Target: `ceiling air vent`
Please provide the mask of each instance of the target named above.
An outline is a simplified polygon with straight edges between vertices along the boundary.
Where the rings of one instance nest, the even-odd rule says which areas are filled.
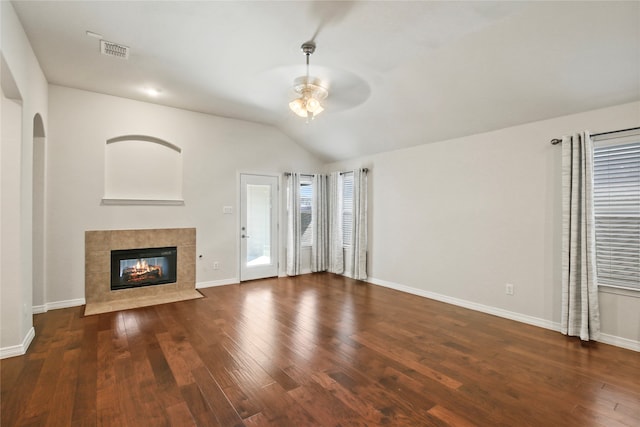
[[[104,40],[100,40],[100,49],[101,53],[108,56],[112,56],[125,59],[128,59],[129,55],[130,48],[128,47]]]

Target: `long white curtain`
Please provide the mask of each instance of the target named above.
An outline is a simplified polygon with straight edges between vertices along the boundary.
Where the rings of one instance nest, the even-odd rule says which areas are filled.
[[[286,262],[286,274],[292,276],[300,274],[301,266],[301,241],[300,194],[300,177],[298,173],[291,173],[287,179],[287,239]]]
[[[329,226],[328,271],[341,275],[344,271],[344,253],[343,230],[343,217],[342,213],[343,207],[343,193],[342,176],[340,172],[334,172],[329,175],[328,207],[329,211]]]
[[[582,340],[596,339],[600,331],[600,323],[595,258],[595,230],[593,200],[593,143],[587,131],[562,138],[563,235],[562,240],[562,297],[561,330],[564,335],[579,336]]]
[[[311,272],[327,271],[328,262],[329,244],[328,221],[328,190],[327,175],[321,174],[314,174],[313,179],[312,221],[313,228],[312,233],[311,260]]]
[[[362,169],[357,169],[353,171],[353,204],[352,245],[350,253],[351,259],[351,277],[360,280],[365,280],[367,277],[367,222],[367,173]]]
[[[343,176],[337,171],[328,176],[320,174],[313,175],[311,270],[313,272],[328,270],[333,273],[344,274],[356,279],[365,280],[367,275],[367,174],[363,169],[353,170],[352,242],[343,242]],[[300,173],[291,173],[287,180],[288,195],[287,202],[287,246],[286,269],[287,274],[292,276],[300,274],[302,269],[301,248],[300,187]],[[346,253],[349,258],[345,259],[345,243],[348,247]],[[345,266],[350,266],[347,272]]]

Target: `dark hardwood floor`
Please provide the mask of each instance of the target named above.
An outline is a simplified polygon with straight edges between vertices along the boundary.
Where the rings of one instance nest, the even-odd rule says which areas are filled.
[[[1,426],[155,426],[377,426],[640,426],[640,354],[603,344],[584,345],[561,334],[329,274],[315,274],[291,278],[271,279],[202,290],[207,298],[82,318],[82,307],[58,310],[35,316],[36,337],[26,355],[1,361]]]

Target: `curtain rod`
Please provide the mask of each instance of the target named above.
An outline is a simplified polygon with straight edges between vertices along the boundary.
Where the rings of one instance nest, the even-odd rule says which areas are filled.
[[[364,173],[368,173],[368,168],[362,168],[362,170]],[[346,171],[348,172],[340,172],[341,175],[352,172],[350,171]]]
[[[640,130],[640,127],[632,127],[634,128],[630,128],[612,131],[604,132],[594,134],[590,135],[593,137],[611,134],[623,132],[636,130]],[[550,141],[552,145],[556,145],[562,142],[562,139],[555,138]]]
[[[305,176],[313,176],[313,174],[309,174],[301,173],[298,175]],[[292,175],[292,172],[284,172],[284,176],[288,176]]]
[[[291,172],[284,172],[284,176],[289,176],[293,173]],[[362,170],[364,173],[368,173],[368,168],[362,168]],[[313,174],[300,174],[302,175],[309,176],[313,176]],[[350,172],[340,172],[340,174],[343,174],[348,173]]]

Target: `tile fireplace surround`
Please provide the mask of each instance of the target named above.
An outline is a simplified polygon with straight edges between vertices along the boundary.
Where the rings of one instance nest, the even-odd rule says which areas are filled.
[[[86,302],[85,315],[89,315],[203,297],[195,288],[196,232],[196,228],[176,228],[172,229],[111,230],[85,231],[85,296]],[[177,281],[173,283],[112,291],[110,279],[111,250],[163,247],[177,246]]]

